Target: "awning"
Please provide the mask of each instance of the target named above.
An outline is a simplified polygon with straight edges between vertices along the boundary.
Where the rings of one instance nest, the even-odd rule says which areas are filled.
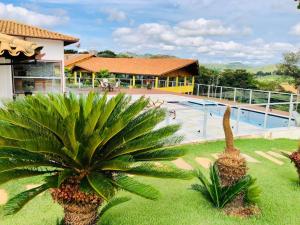
[[[33,58],[38,55],[39,55],[41,50],[43,47],[36,44],[35,43],[19,39],[19,38],[0,33],[0,56],[6,57],[9,58],[17,57],[18,56],[22,58]]]

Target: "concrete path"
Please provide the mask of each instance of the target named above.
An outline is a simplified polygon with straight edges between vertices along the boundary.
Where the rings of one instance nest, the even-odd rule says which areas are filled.
[[[261,162],[256,159],[246,154],[242,153],[240,154],[245,158],[247,162],[255,163],[259,163]],[[220,154],[221,153],[213,153],[215,154],[211,154],[213,158],[214,157],[215,159],[219,159],[218,158]]]
[[[260,151],[255,151],[255,153],[265,158],[278,165],[282,165],[284,164],[283,162],[279,160],[264,152]]]
[[[286,157],[279,153],[278,152],[268,151],[267,153],[272,156],[280,159],[286,159]]]
[[[0,189],[0,205],[4,205],[8,200],[8,195],[5,189]]]
[[[178,168],[188,170],[193,170],[193,167],[182,159],[183,158],[179,158],[177,159],[173,161],[172,161]]]
[[[212,161],[210,159],[202,157],[196,157],[195,160],[196,162],[206,169],[208,169],[212,163]]]

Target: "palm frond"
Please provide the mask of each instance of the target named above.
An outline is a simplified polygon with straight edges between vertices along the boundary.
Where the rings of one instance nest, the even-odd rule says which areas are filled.
[[[7,182],[18,179],[23,178],[37,176],[54,173],[56,171],[51,170],[47,171],[47,170],[43,171],[24,169],[16,169],[8,171],[0,172],[0,185],[1,185]]]
[[[114,179],[113,183],[120,188],[124,190],[140,196],[148,199],[155,200],[160,196],[159,192],[156,189],[149,185],[144,184],[130,177],[123,175],[119,175]]]
[[[43,184],[43,185],[20,193],[8,201],[4,207],[4,211],[5,215],[11,215],[16,213],[22,209],[27,203],[35,197],[50,188],[48,186],[47,184]]]
[[[171,161],[183,156],[186,155],[187,151],[182,149],[167,148],[163,148],[161,149],[157,149],[147,152],[143,153],[139,153],[134,155],[134,159],[137,161]]]
[[[153,177],[166,178],[185,179],[189,179],[193,178],[193,171],[188,171],[176,168],[176,167],[165,165],[158,165],[154,163],[136,163],[138,164],[125,172],[128,174]]]
[[[99,217],[101,217],[105,212],[114,207],[121,204],[126,202],[130,200],[132,198],[126,197],[117,197],[119,198],[114,198],[109,201],[101,210],[99,214]]]
[[[157,146],[158,142],[164,139],[165,138],[172,136],[175,132],[177,132],[180,127],[180,125],[170,125],[165,127],[164,127],[148,133],[134,140],[129,142],[120,148],[117,149],[109,155],[109,158],[113,158],[122,155],[140,151],[151,148],[152,147]]]
[[[93,172],[87,176],[87,178],[91,186],[95,191],[97,193],[106,200],[107,200],[111,199],[114,195],[115,193],[114,188],[112,184],[110,179],[103,175],[103,174],[95,172]]]

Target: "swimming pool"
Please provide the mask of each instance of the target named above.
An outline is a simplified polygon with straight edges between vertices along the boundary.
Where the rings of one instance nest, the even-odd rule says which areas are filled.
[[[197,102],[191,101],[180,101],[168,102],[170,103],[179,104],[188,107],[203,111],[206,108],[209,116],[217,116],[222,117],[224,113],[226,105],[210,101],[202,100]],[[265,113],[248,109],[241,109],[239,117],[240,121],[259,127],[264,128]],[[289,118],[284,116],[276,115],[271,113],[267,115],[267,119],[266,128],[275,128],[286,127],[288,126]],[[231,119],[236,120],[238,116],[238,107],[231,107]],[[295,122],[293,118],[290,125],[295,127]]]

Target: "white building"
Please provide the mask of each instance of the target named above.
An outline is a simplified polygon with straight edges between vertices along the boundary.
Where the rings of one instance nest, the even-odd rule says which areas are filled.
[[[0,20],[0,99],[10,99],[15,95],[23,95],[21,94],[40,92],[44,93],[49,92],[60,92],[64,91],[64,46],[77,42],[78,42],[78,39],[70,36],[28,25],[12,21]]]

